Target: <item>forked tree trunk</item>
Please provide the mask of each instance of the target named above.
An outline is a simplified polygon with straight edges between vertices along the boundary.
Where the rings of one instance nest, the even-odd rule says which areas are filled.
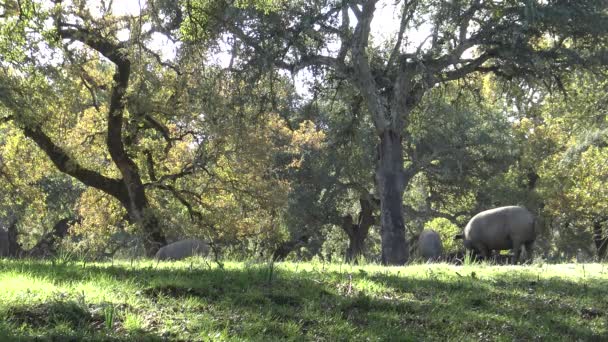
[[[148,256],[153,256],[160,247],[166,244],[166,239],[160,227],[158,219],[149,206],[139,169],[134,161],[127,152],[123,136],[123,127],[127,93],[131,71],[131,60],[126,52],[127,48],[123,43],[113,41],[86,30],[63,27],[60,20],[58,33],[64,39],[76,39],[102,54],[115,64],[115,68],[108,112],[108,117],[106,143],[110,156],[122,175],[120,182],[121,188],[117,197],[126,208],[131,222],[139,224],[144,232],[144,247]]]
[[[359,214],[357,224],[353,224],[353,220],[351,215],[343,216],[342,228],[349,238],[349,245],[346,251],[345,260],[348,262],[357,262],[358,258],[363,254],[364,245],[370,229],[374,222],[373,209],[373,204],[369,199],[361,198],[360,203],[361,208]]]
[[[389,129],[385,129],[380,136],[380,144],[378,150],[378,163],[376,171],[376,175],[377,185],[381,203],[381,215],[382,263],[386,265],[403,265],[408,261],[409,255],[409,248],[408,243],[405,237],[405,229],[402,208],[402,198],[405,187],[405,180],[403,164],[404,163],[401,142],[402,137],[400,133]]]
[[[98,189],[115,198],[122,204],[128,214],[129,222],[141,226],[143,233],[144,247],[148,256],[153,256],[160,247],[166,244],[166,240],[159,224],[158,219],[150,208],[137,166],[127,157],[121,142],[121,134],[115,134],[115,138],[108,137],[108,147],[116,156],[116,164],[123,175],[123,179],[108,178],[98,172],[84,168],[59,146],[54,143],[40,128],[31,128],[27,126],[23,128],[24,134],[33,140],[47,155],[56,166],[58,170],[78,179],[86,185]],[[121,121],[117,121],[114,125],[122,125]]]
[[[143,241],[147,256],[153,256],[161,246],[166,245],[166,240],[155,214],[151,211],[146,195],[145,190],[138,167],[128,154],[123,141],[123,123],[125,107],[125,98],[128,87],[131,70],[131,62],[126,55],[119,52],[120,48],[116,46],[110,49],[105,46],[90,45],[109,58],[116,64],[116,68],[108,113],[108,121],[106,141],[111,158],[118,168],[122,176],[122,181],[126,190],[127,197],[121,200],[126,206],[131,222],[139,224],[144,232]]]
[[[352,262],[357,263],[362,254],[363,254],[364,242],[367,236],[361,230],[357,229],[353,229],[353,235],[348,235],[349,239],[349,245],[346,251],[345,260],[347,262]],[[353,225],[353,227],[357,227],[357,225]]]

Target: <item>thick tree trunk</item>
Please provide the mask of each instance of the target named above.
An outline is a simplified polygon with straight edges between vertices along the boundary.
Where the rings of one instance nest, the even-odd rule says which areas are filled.
[[[405,177],[403,165],[403,152],[401,142],[401,133],[387,129],[380,136],[380,144],[378,150],[378,163],[376,171],[376,175],[377,185],[381,203],[381,227],[382,249],[382,263],[386,265],[403,265],[408,261],[409,255],[409,250],[408,243],[405,237],[405,229],[402,208],[402,199],[405,187]]]
[[[363,254],[364,242],[367,236],[366,234],[362,234],[362,231],[358,229],[353,229],[354,234],[349,235],[349,245],[346,251],[345,260],[347,262],[352,262],[357,263],[360,256]]]
[[[138,167],[126,152],[122,133],[125,102],[124,98],[128,87],[130,74],[130,61],[127,56],[119,53],[117,48],[108,54],[113,57],[112,61],[116,64],[116,71],[114,75],[115,82],[112,92],[108,114],[108,128],[106,142],[111,157],[123,176],[123,182],[128,194],[128,204],[127,209],[131,221],[140,225],[144,234],[143,241],[147,256],[153,256],[161,246],[166,245],[166,240],[155,215],[150,208]]]
[[[46,154],[59,170],[79,180],[85,184],[105,192],[120,201],[128,213],[130,221],[141,226],[144,234],[144,246],[148,255],[154,255],[160,246],[166,244],[166,240],[159,225],[159,221],[150,208],[146,195],[140,173],[136,164],[127,152],[124,141],[134,142],[123,138],[124,115],[131,72],[131,63],[128,52],[130,43],[126,42],[120,42],[105,35],[94,29],[64,22],[64,18],[59,15],[54,18],[58,36],[67,41],[78,41],[103,55],[115,64],[115,68],[108,111],[107,134],[106,144],[112,160],[121,173],[122,179],[116,179],[107,177],[97,170],[88,169],[79,164],[68,152],[54,142],[44,131],[40,125],[28,123],[24,124],[23,131],[25,135],[33,140]],[[13,108],[14,112],[19,112],[22,108]]]
[[[357,24],[350,40],[353,70],[351,78],[355,81],[371,115],[376,131],[379,135],[380,143],[378,150],[378,164],[376,170],[376,178],[378,191],[381,203],[381,218],[382,262],[387,265],[402,265],[407,262],[409,255],[408,243],[405,238],[405,229],[402,211],[402,197],[405,186],[405,179],[403,165],[403,153],[401,143],[406,118],[409,113],[408,109],[414,108],[423,93],[424,88],[413,83],[412,70],[406,70],[407,65],[399,65],[397,76],[393,81],[390,91],[390,95],[386,95],[386,84],[377,84],[377,76],[372,70],[367,54],[371,25],[377,0],[364,1],[361,7],[357,9]]]
[[[361,256],[363,252],[364,242],[367,236],[367,232],[360,228],[359,224],[353,224],[353,220],[351,215],[346,215],[348,216],[343,217],[342,228],[348,236],[349,240],[349,244],[346,250],[345,259],[346,262],[357,262],[357,259]]]
[[[127,210],[129,222],[138,225],[141,229],[143,236],[142,235],[143,246],[146,252],[146,255],[150,257],[155,255],[159,248],[167,244],[166,239],[161,227],[158,219],[150,206],[145,193],[145,188],[134,164],[125,167],[126,171],[122,174],[130,175],[123,180],[125,185],[127,196],[123,196],[120,200],[123,205]]]
[[[608,234],[605,233],[602,226],[603,220],[595,220],[593,228],[593,236],[599,260],[605,260],[608,249]]]
[[[26,126],[23,130],[26,136],[32,139],[47,155],[59,170],[81,181],[86,185],[96,188],[117,199],[127,211],[131,223],[140,225],[144,234],[144,247],[148,256],[153,256],[160,247],[167,243],[159,224],[158,220],[150,209],[146,196],[144,187],[136,165],[128,158],[120,140],[120,134],[112,138],[108,137],[108,144],[111,151],[118,155],[116,163],[123,175],[123,179],[114,179],[105,177],[98,172],[86,169],[81,166],[56,144],[39,128],[31,128]],[[114,125],[120,125],[117,121]]]
[[[151,210],[146,200],[143,206],[138,206],[129,213],[130,221],[135,222],[141,226],[144,235],[143,238],[143,245],[146,252],[146,255],[150,257],[155,255],[158,250],[163,246],[167,244],[166,238],[162,230],[157,217]]]

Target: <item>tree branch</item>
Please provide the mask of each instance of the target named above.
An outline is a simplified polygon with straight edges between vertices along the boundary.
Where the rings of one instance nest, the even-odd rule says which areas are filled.
[[[411,0],[405,3],[403,8],[399,31],[397,36],[397,40],[393,48],[386,65],[384,73],[386,73],[390,70],[398,55],[400,54],[400,50],[405,31],[407,27],[415,12],[418,2],[417,0]]]
[[[385,130],[387,125],[386,120],[387,116],[387,106],[382,100],[383,97],[378,94],[378,86],[373,76],[366,51],[368,43],[373,16],[377,0],[369,0],[364,3],[362,11],[357,16],[359,20],[356,26],[352,43],[352,54],[353,64],[355,71],[355,79],[363,96],[365,97],[375,125],[376,131],[379,134]]]
[[[482,66],[484,63],[494,56],[494,51],[486,51],[480,56],[472,60],[466,60],[467,63],[460,67],[454,70],[445,72],[437,77],[439,81],[444,82],[459,79],[473,72],[478,71],[485,70]]]
[[[71,176],[77,179],[86,185],[96,188],[122,201],[126,201],[128,197],[121,180],[106,177],[97,172],[84,168],[74,160],[63,150],[52,141],[43,131],[38,128],[32,128],[24,125],[23,131],[25,135],[31,139],[41,148],[57,168],[58,170]]]
[[[161,56],[146,46],[141,42],[137,44],[142,48],[142,49],[155,58],[158,64],[165,67],[172,69],[178,75],[182,75],[182,71],[180,70],[179,66],[169,61],[163,61]]]

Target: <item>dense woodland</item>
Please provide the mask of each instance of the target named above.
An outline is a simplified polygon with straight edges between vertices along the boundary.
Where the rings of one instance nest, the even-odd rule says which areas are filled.
[[[541,226],[536,255],[549,260],[605,258],[608,248],[608,3],[604,0],[569,1],[565,0],[406,0],[385,2],[374,0],[155,0],[141,1],[136,13],[115,13],[120,1],[0,0],[0,227],[7,230],[11,256],[44,256],[66,253],[92,259],[151,255],[168,242],[189,236],[208,240],[217,258],[354,260],[359,257],[388,264],[402,264],[416,258],[415,237],[426,227],[439,232],[448,253],[463,249],[453,238],[477,212],[503,205],[523,205],[536,215]],[[397,29],[382,38],[371,31],[378,11],[393,6]]]

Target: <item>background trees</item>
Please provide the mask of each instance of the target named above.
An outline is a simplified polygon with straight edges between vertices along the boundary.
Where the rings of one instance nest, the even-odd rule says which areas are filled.
[[[507,78],[543,79],[550,84],[572,65],[593,65],[603,58],[594,53],[591,44],[573,49],[568,45],[571,40],[597,41],[597,37],[605,35],[606,21],[601,2],[578,3],[557,1],[545,3],[508,1],[498,3],[481,1],[459,2],[427,1],[405,1],[399,3],[399,29],[394,40],[383,46],[374,45],[371,28],[378,1],[316,1],[303,4],[286,1],[262,8],[256,3],[238,3],[234,7],[230,2],[211,6],[204,2],[189,2],[188,28],[206,28],[205,24],[214,23],[226,28],[233,40],[233,51],[241,51],[243,65],[270,66],[296,72],[303,69],[325,70],[354,87],[360,95],[374,125],[373,133],[377,136],[376,190],[381,203],[382,259],[385,264],[403,264],[408,258],[403,216],[402,196],[413,175],[404,165],[404,152],[402,144],[412,142],[407,130],[413,113],[419,106],[425,95],[438,84],[465,78],[475,73],[490,73]],[[425,23],[428,33],[416,44],[411,38],[420,31]],[[564,12],[568,14],[569,25],[561,25]]]
[[[381,262],[400,265],[408,260],[410,238],[427,225],[443,231],[445,239],[477,211],[500,205],[524,204],[544,218],[544,242],[550,254],[569,253],[594,244],[600,255],[606,252],[605,155],[605,54],[607,22],[605,2],[529,1],[400,1],[395,8],[398,26],[391,39],[375,36],[371,26],[385,3],[374,1],[226,1],[148,2],[134,13],[118,14],[104,1],[97,7],[85,1],[31,1],[3,4],[0,13],[2,71],[0,75],[0,186],[4,191],[3,222],[14,222],[29,247],[62,218],[78,218],[72,242],[90,252],[108,255],[136,241],[150,254],[167,241],[188,235],[209,239],[218,251],[282,259],[295,249],[302,258],[321,254],[329,236],[345,238],[344,257],[350,261],[375,249],[366,247],[367,236],[381,234]]]

